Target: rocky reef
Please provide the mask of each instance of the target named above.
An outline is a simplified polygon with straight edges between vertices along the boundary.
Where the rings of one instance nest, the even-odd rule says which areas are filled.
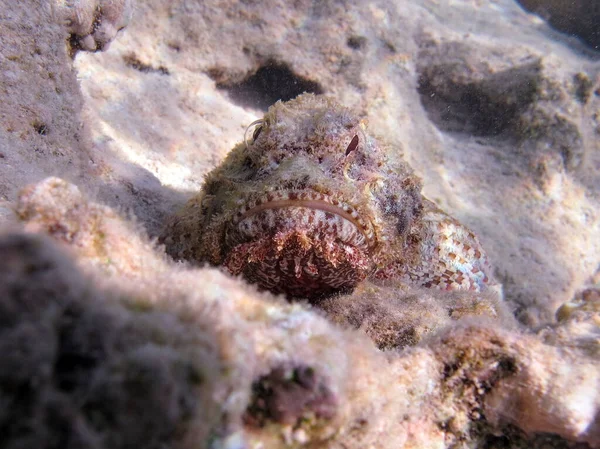
[[[2,345],[5,356],[0,385],[3,402],[10,405],[0,421],[4,437],[13,447],[52,444],[63,447],[247,447],[293,447],[323,445],[331,447],[457,447],[564,447],[568,440],[597,445],[600,435],[597,417],[600,377],[597,365],[598,342],[568,326],[579,312],[593,321],[598,319],[597,295],[582,300],[595,306],[561,314],[561,323],[537,336],[519,329],[498,303],[495,310],[470,297],[428,297],[424,292],[411,292],[419,301],[397,288],[366,289],[353,296],[354,311],[329,303],[325,317],[304,305],[258,293],[252,288],[213,269],[193,269],[171,262],[153,246],[139,226],[126,221],[108,207],[88,201],[76,187],[53,177],[23,191],[16,210],[27,234],[6,234],[2,239]],[[355,325],[357,315],[369,315],[376,324],[365,331],[383,349],[406,347],[405,351],[379,351],[365,334],[335,326],[331,321]],[[412,326],[412,339],[404,337]]]
[[[4,359],[0,366],[0,433],[3,447],[154,448],[404,447],[409,448],[600,448],[599,148],[600,114],[598,60],[576,42],[551,40],[548,26],[510,0],[491,2],[326,2],[128,1],[105,0],[64,2],[2,1],[0,59],[2,94],[0,105],[0,345]],[[265,293],[216,269],[174,262],[155,241],[168,217],[199,190],[205,176],[243,136],[244,129],[278,98],[289,99],[305,91],[329,96],[358,113],[391,149],[388,157],[406,160],[423,180],[424,193],[479,235],[505,293],[443,292],[387,281],[364,283],[350,295],[336,295],[315,306]]]

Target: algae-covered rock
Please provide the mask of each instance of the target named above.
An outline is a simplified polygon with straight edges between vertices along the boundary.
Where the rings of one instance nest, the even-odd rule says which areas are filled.
[[[0,431],[2,448],[65,447],[91,448],[150,447],[199,448],[368,447],[586,449],[600,447],[597,288],[599,242],[598,61],[571,42],[559,41],[544,23],[509,0],[490,2],[455,1],[281,2],[84,0],[43,2],[0,0],[0,225],[0,349]],[[331,98],[368,124],[369,132],[389,145],[388,158],[406,160],[423,181],[423,193],[478,235],[504,288],[504,302],[484,294],[430,292],[395,282],[373,282],[349,295],[332,296],[318,308],[272,296],[215,269],[173,262],[154,241],[170,215],[201,190],[205,177],[241,139],[245,129],[277,99],[288,100],[305,91]],[[129,20],[126,32],[116,33]]]
[[[430,322],[431,332],[415,347],[383,353],[360,332],[341,329],[316,310],[259,293],[241,280],[230,279],[213,269],[191,268],[171,262],[138,229],[109,208],[90,201],[75,187],[55,177],[24,190],[17,208],[29,234],[5,234],[1,239],[4,322],[0,343],[9,355],[0,386],[8,402],[27,405],[1,417],[9,445],[38,444],[45,440],[91,447],[169,446],[178,447],[292,447],[304,445],[363,447],[372,445],[418,447],[449,447],[460,442],[468,447],[494,447],[503,431],[522,447],[540,444],[546,433],[557,434],[551,440],[554,448],[572,442],[599,444],[596,416],[600,403],[597,356],[564,341],[557,346],[518,329],[494,300],[457,295],[444,305],[444,296],[418,301],[398,287],[396,298],[390,289],[359,294],[358,316],[380,316],[401,306],[402,294],[406,299],[407,321],[422,311],[414,336]],[[367,332],[381,347],[382,332]],[[330,309],[330,319],[341,322],[342,313]],[[26,403],[21,403],[23,387],[30,392]],[[397,331],[407,326],[398,313]],[[372,298],[372,312],[364,310]],[[400,344],[415,344],[405,338]]]

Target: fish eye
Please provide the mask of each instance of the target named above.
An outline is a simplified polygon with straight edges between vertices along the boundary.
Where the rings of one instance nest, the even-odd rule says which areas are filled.
[[[345,152],[345,156],[348,156],[351,152],[355,151],[358,146],[359,142],[359,140],[358,135],[355,135],[348,146]]]
[[[247,150],[249,146],[249,144],[247,138],[248,133],[253,127],[257,127],[256,128],[253,133],[253,141],[257,138],[261,131],[264,124],[268,124],[267,120],[262,119],[258,119],[253,122],[247,127],[245,132],[244,135],[244,143]]]
[[[259,136],[263,128],[263,126],[261,125],[256,128],[253,133],[253,141],[255,141]]]

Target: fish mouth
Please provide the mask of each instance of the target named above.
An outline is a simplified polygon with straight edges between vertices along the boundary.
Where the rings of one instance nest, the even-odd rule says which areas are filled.
[[[233,220],[233,224],[248,236],[261,234],[277,227],[301,227],[317,229],[321,223],[321,231],[333,237],[338,237],[344,239],[344,234],[349,232],[349,228],[356,230],[350,243],[356,246],[371,249],[375,244],[375,236],[372,222],[363,219],[357,208],[344,201],[330,195],[307,190],[290,191],[273,191],[246,202],[238,211]],[[283,217],[287,211],[289,216]]]
[[[272,191],[246,200],[233,218],[226,230],[225,237],[229,248],[222,263],[232,275],[244,275],[248,281],[274,293],[282,293],[290,297],[300,297],[312,300],[343,291],[350,291],[374,270],[375,234],[373,224],[362,217],[358,208],[330,195],[306,190],[293,191]]]

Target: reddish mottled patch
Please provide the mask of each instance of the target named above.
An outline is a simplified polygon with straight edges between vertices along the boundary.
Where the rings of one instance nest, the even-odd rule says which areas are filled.
[[[311,367],[303,365],[292,367],[280,366],[253,382],[251,400],[244,416],[244,422],[247,426],[262,427],[269,422],[295,426],[308,419],[329,420],[333,418],[337,411],[337,399],[328,386],[326,379]]]

